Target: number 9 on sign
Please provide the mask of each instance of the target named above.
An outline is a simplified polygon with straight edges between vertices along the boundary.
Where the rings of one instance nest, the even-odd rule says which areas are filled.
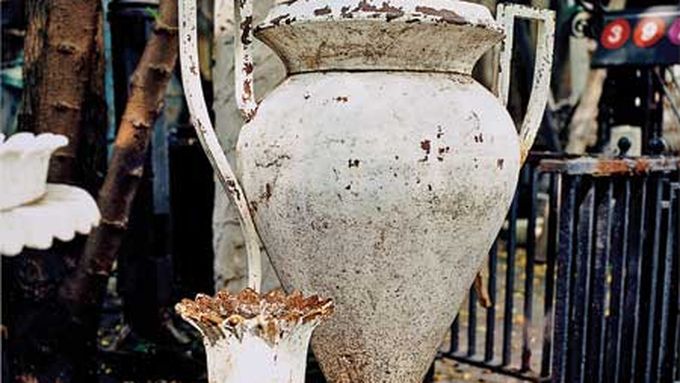
[[[663,19],[656,17],[648,17],[650,18],[645,18],[640,21],[637,26],[634,33],[633,40],[635,45],[641,48],[647,48],[656,44],[664,36],[666,25]]]
[[[601,35],[600,41],[601,45],[608,49],[612,50],[621,48],[626,43],[630,36],[631,30],[629,22],[625,19],[616,19],[605,26]]]

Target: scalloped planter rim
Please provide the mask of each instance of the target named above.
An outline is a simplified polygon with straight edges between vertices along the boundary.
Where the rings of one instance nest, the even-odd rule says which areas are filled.
[[[10,136],[5,142],[4,135],[0,135],[0,186],[0,210],[5,210],[38,200],[45,194],[48,168],[50,158],[53,152],[59,148],[67,145],[68,140],[65,136],[48,133],[44,133],[36,136],[31,133],[21,132]]]

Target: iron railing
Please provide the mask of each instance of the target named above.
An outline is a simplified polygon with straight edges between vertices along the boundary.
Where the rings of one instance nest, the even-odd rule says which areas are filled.
[[[545,155],[533,155],[523,170],[526,189],[520,189],[510,210],[506,227],[490,251],[488,266],[488,293],[494,305],[487,309],[478,307],[474,289],[453,323],[448,348],[440,356],[530,381],[581,382],[668,382],[680,379],[679,360],[680,296],[678,292],[680,220],[680,157],[644,157],[633,159],[558,158]]]

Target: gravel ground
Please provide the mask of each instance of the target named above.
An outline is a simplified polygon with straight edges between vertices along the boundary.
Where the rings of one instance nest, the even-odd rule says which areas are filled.
[[[496,373],[489,370],[478,368],[462,363],[450,360],[439,360],[436,365],[434,382],[441,383],[453,383],[470,382],[489,383],[524,382],[521,380]]]

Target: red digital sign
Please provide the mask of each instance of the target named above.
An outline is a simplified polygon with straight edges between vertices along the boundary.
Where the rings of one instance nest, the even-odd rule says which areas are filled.
[[[603,26],[597,42],[598,46],[591,63],[593,67],[632,66],[665,65],[680,64],[680,5],[677,6],[653,6],[648,8],[606,12],[603,16]]]
[[[643,48],[647,48],[655,45],[664,37],[666,25],[664,19],[657,17],[647,17],[640,20],[635,29],[633,40],[636,46]]]
[[[631,33],[631,27],[629,22],[625,18],[620,18],[609,23],[605,26],[601,35],[601,45],[608,49],[617,49],[623,46],[629,38]]]
[[[669,29],[668,34],[668,38],[671,42],[672,43],[676,45],[680,45],[680,17],[677,17]]]

